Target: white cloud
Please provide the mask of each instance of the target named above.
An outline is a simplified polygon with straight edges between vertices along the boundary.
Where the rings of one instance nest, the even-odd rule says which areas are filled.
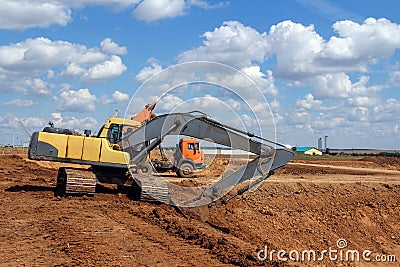
[[[28,100],[14,99],[6,102],[4,102],[1,104],[5,106],[16,107],[27,107],[31,106],[36,105],[39,103],[32,100]]]
[[[112,9],[120,10],[128,8],[134,6],[140,2],[142,0],[57,0],[67,5],[72,7],[81,8],[87,5],[108,6],[114,8]]]
[[[107,6],[115,10],[121,10],[135,6],[141,0],[115,0],[111,1],[107,0],[0,0],[0,29],[19,30],[24,30],[29,28],[42,27],[48,27],[52,25],[59,25],[64,26],[71,22],[73,19],[71,15],[73,8],[83,8],[86,6]]]
[[[127,68],[122,62],[121,58],[118,56],[113,55],[110,59],[104,62],[98,64],[88,69],[86,73],[84,73],[80,80],[81,82],[86,83],[93,83],[105,81],[119,76],[125,71],[127,70]]]
[[[399,84],[400,77],[397,66],[384,69],[380,64],[383,59],[387,63],[392,62],[392,57],[400,47],[400,26],[385,19],[368,19],[363,22],[340,21],[334,24],[335,36],[326,39],[320,36],[313,25],[307,26],[289,21],[285,21],[271,27],[269,33],[259,32],[236,21],[224,23],[223,25],[203,34],[204,39],[202,45],[181,53],[178,57],[179,62],[208,60],[226,63],[235,67],[250,77],[264,93],[274,96],[282,103],[273,100],[272,104],[278,124],[278,131],[289,136],[296,142],[299,135],[305,136],[302,140],[308,141],[306,136],[327,134],[342,140],[349,138],[353,141],[368,139],[367,132],[374,136],[384,135],[388,137],[395,132],[400,112],[399,100],[395,98],[384,100],[381,92],[387,88],[392,88]],[[243,78],[215,71],[204,77],[206,81],[235,88],[235,93],[246,95],[248,84],[244,83]],[[205,108],[208,113],[217,113],[223,101],[235,110],[238,110],[235,99],[224,99],[222,95],[209,95],[221,101],[219,105],[213,105],[216,101],[205,98],[209,102],[208,106],[201,102],[201,96],[186,107],[185,96],[180,94],[174,103],[185,101],[180,107],[185,107],[185,111],[197,108]],[[136,81],[142,81],[164,68],[155,63],[143,69],[136,77]],[[278,95],[278,89],[286,86],[286,90],[308,89],[303,99],[294,99],[290,96]],[[252,108],[264,114],[267,109],[258,99],[246,99]],[[388,73],[387,83],[377,78],[378,72],[389,70],[393,71]],[[261,68],[276,62],[275,67],[270,70]],[[169,88],[179,83],[175,81],[168,84]],[[202,89],[198,86],[192,90]],[[157,95],[154,89],[151,94]],[[295,103],[286,103],[291,100]],[[299,133],[296,137],[293,132]]]
[[[56,103],[57,110],[63,111],[86,112],[91,112],[95,111],[96,105],[96,100],[97,100],[96,96],[91,94],[89,90],[87,88],[83,89],[80,89],[76,91],[73,90],[63,91],[57,96],[53,97],[53,99]]]
[[[25,127],[29,127],[34,128],[44,127],[46,125],[47,121],[42,118],[36,117],[27,117],[20,120],[22,121],[22,122]]]
[[[83,131],[85,129],[91,129],[93,134],[95,131],[96,133],[99,128],[99,124],[97,120],[96,119],[91,117],[77,118],[73,116],[65,116],[65,117],[60,113],[52,113],[51,116],[51,121],[54,122],[55,126],[58,127],[66,128]]]
[[[31,79],[33,80],[28,80],[27,83],[31,90],[30,93],[34,95],[41,96],[50,96],[51,94],[51,92],[46,82],[41,79]]]
[[[383,103],[374,107],[373,106],[374,118],[375,121],[384,122],[396,122],[400,121],[400,101],[396,99],[392,98],[389,98]]]
[[[390,80],[391,84],[395,86],[399,86],[400,84],[400,71],[392,71],[394,72],[390,73]]]
[[[339,37],[334,36],[327,42],[326,47],[321,54],[322,59],[329,59],[328,64],[347,65],[351,65],[354,69],[365,70],[368,64],[374,64],[383,58],[387,58],[394,54],[395,50],[400,48],[400,25],[393,23],[387,19],[383,18],[380,19],[368,18],[361,24],[348,20],[336,22],[333,26],[334,30],[338,33]]]
[[[275,80],[273,76],[272,71],[268,70],[266,76],[265,74],[261,72],[261,68],[258,66],[253,66],[255,65],[252,66],[243,68],[242,70],[248,77],[254,81],[261,90],[263,93],[267,93],[272,95],[275,96],[279,93],[275,85]]]
[[[42,127],[44,126],[46,122],[43,118],[35,117],[28,117],[18,118],[11,113],[8,113],[0,117],[0,128],[14,128],[19,129],[20,125],[17,122],[17,120],[20,120],[25,127],[30,128],[35,128]]]
[[[320,98],[345,98],[357,96],[367,96],[371,94],[375,94],[385,88],[385,86],[369,86],[369,77],[364,75],[360,77],[358,81],[352,82],[349,76],[345,73],[342,72],[338,73],[330,73],[323,75],[317,75],[307,79],[304,79],[304,82],[310,86],[314,91],[316,96]]]
[[[114,42],[109,38],[105,38],[101,43],[101,50],[105,53],[110,54],[121,55],[125,55],[127,52],[127,48],[124,46],[120,46]]]
[[[348,99],[348,102],[352,105],[359,107],[367,107],[376,106],[380,102],[378,98],[374,97],[360,96],[358,97],[353,97]]]
[[[0,0],[0,29],[24,30],[28,28],[37,27],[47,27],[53,24],[65,25],[72,20],[71,13],[71,9],[57,1],[19,0]]]
[[[99,103],[104,104],[102,105],[119,104],[126,103],[129,99],[129,95],[125,93],[118,91],[118,90],[113,93],[111,98],[109,98],[105,95],[104,95],[99,99]]]
[[[339,36],[333,36],[327,41],[322,38],[315,30],[313,25],[307,26],[289,21],[285,21],[272,26],[268,35],[268,42],[271,46],[271,55],[275,54],[277,58],[276,72],[278,76],[298,80],[301,76],[343,72],[352,70],[359,71],[366,71],[369,64],[375,64],[381,59],[389,57],[394,54],[395,50],[400,48],[400,26],[385,19],[377,19],[368,18],[362,25],[351,21],[339,21],[332,26]]]
[[[304,26],[301,24],[290,21],[284,21],[275,25],[271,26],[267,39],[268,44],[271,46],[271,55],[276,54],[277,64],[275,70],[276,74],[281,77],[293,77],[291,76],[297,74],[311,73],[315,71],[312,67],[313,61],[316,55],[323,49],[324,42],[323,38],[315,32],[315,29],[313,25],[308,26]]]
[[[319,109],[321,109],[322,103],[322,101],[314,99],[314,96],[311,94],[307,94],[304,100],[297,100],[297,102],[296,103],[299,108],[310,109],[314,110]]]
[[[137,6],[133,12],[133,14],[137,19],[147,21],[145,22],[150,22],[166,18],[171,18],[184,15],[187,8],[187,5],[184,0],[144,0]]]
[[[251,63],[256,61],[260,62],[264,61],[269,50],[269,46],[266,40],[266,33],[261,34],[251,27],[247,27],[237,21],[229,21],[223,23],[222,27],[216,28],[212,32],[208,31],[201,36],[206,38],[205,39],[202,46],[181,53],[178,57],[180,62],[200,60],[216,61],[228,64],[238,68],[249,67]]]
[[[132,13],[138,20],[142,20],[147,22],[151,22],[156,21],[161,19],[172,18],[184,15],[188,12],[191,6],[206,9],[212,9],[224,7],[228,3],[221,2],[213,5],[204,0],[147,0],[143,0],[134,10]]]
[[[23,42],[2,46],[0,46],[0,82],[2,91],[13,91],[15,90],[27,93],[27,88],[33,88],[31,93],[42,95],[50,95],[49,84],[40,77],[46,76],[50,79],[64,76],[78,78],[85,82],[100,82],[117,77],[127,70],[120,57],[109,53],[112,52],[122,52],[123,48],[112,42],[107,45],[103,43],[103,48],[107,47],[107,52],[98,47],[88,48],[86,46],[59,40],[54,41],[46,38],[41,37],[34,39],[27,39]]]
[[[204,0],[111,0],[37,0],[0,0],[0,29],[17,30],[22,30],[39,27],[49,27],[53,25],[58,25],[65,26],[73,20],[72,14],[74,9],[82,9],[88,6],[105,6],[114,11],[122,11],[130,8],[134,9],[132,13],[137,19],[149,22],[167,18],[172,18],[184,15],[188,12],[191,6],[206,9],[222,8],[228,4],[222,2],[213,5]],[[86,15],[81,15],[81,18],[88,20]]]
[[[125,93],[123,93],[117,90],[117,91],[114,92],[112,96],[113,100],[117,102],[117,103],[124,102],[129,100],[129,95]]]
[[[72,62],[73,63],[69,63],[66,68],[61,74],[62,75],[68,76],[72,77],[79,76],[83,75],[86,71],[85,69],[81,67],[76,63]]]
[[[199,7],[205,9],[210,9],[221,8],[226,6],[229,4],[226,2],[222,2],[215,4],[209,4],[207,1],[203,0],[189,0],[187,1],[188,5],[193,6]]]
[[[150,66],[144,67],[135,77],[135,81],[139,83],[142,83],[148,79],[152,76],[163,70],[162,66],[154,62],[152,62]]]

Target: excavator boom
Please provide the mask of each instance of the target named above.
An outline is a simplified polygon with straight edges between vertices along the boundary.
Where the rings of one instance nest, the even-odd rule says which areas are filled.
[[[180,201],[176,199],[170,199],[169,204],[180,206],[200,206],[205,204],[222,203],[217,201],[226,195],[226,193],[236,185],[250,180],[255,179],[259,182],[266,179],[274,172],[289,162],[294,157],[294,152],[283,145],[273,141],[269,142],[265,139],[248,132],[229,126],[228,127],[204,115],[196,115],[192,113],[173,113],[159,116],[153,119],[123,139],[122,144],[124,150],[133,151],[135,147],[146,144],[139,153],[133,154],[131,156],[129,164],[134,165],[140,165],[145,160],[145,156],[153,149],[161,143],[165,136],[170,135],[184,135],[204,140],[225,146],[250,152],[256,155],[254,159],[242,168],[229,175],[223,175],[217,182],[206,188],[198,194],[192,195],[189,201]],[[167,199],[168,192],[176,191],[174,185],[163,183],[161,178],[154,174],[153,182],[157,181],[157,195],[164,184],[164,195],[162,195],[162,200]],[[135,178],[139,184],[145,184],[149,174],[145,177],[135,176]],[[148,184],[146,189],[151,190],[151,185]],[[146,195],[152,195],[148,191]]]

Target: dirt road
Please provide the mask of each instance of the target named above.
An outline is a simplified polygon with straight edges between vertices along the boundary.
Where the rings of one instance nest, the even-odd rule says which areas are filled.
[[[289,165],[255,191],[247,193],[223,206],[212,208],[209,221],[205,223],[185,218],[174,208],[161,204],[146,203],[133,200],[126,191],[119,193],[114,187],[97,185],[95,198],[79,197],[57,198],[53,193],[57,171],[54,164],[45,167],[26,160],[26,156],[14,155],[0,155],[0,248],[1,266],[225,266],[285,266],[289,265],[312,266],[399,266],[400,252],[400,175],[387,171],[380,165],[367,164],[371,170],[360,170],[348,164],[350,168],[334,167],[307,165]],[[329,248],[338,249],[337,242],[340,238],[345,239],[348,245],[341,250],[372,250],[371,260],[376,256],[397,256],[396,262],[381,263],[331,260],[325,256],[322,261],[315,260],[299,262],[277,260],[277,252],[263,261],[258,259],[257,252],[267,246],[267,251],[315,250],[320,252]]]

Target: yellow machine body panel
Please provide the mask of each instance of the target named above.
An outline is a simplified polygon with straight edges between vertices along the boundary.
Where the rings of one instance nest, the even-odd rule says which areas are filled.
[[[70,135],[68,136],[68,140],[67,149],[66,158],[77,159],[82,159],[83,145],[85,137],[82,138],[82,136],[74,136]]]
[[[95,162],[100,160],[101,145],[102,143],[100,138],[83,137],[81,138],[84,138],[82,156],[82,160],[89,161],[95,161]]]
[[[39,159],[64,162],[69,162],[82,164],[103,163],[110,164],[125,165],[130,154],[119,150],[119,146],[115,144],[110,144],[106,138],[88,137],[42,132],[36,132],[37,139],[35,141],[35,147],[30,147],[31,152],[30,155],[33,159]]]
[[[66,158],[66,154],[68,139],[69,136],[67,135],[54,134],[52,133],[40,132],[38,137],[38,141],[49,144],[52,144],[50,145],[56,149],[50,149],[49,152],[49,156],[57,157],[62,158]]]
[[[102,141],[100,157],[100,161],[103,162],[111,162],[120,164],[124,164],[128,161],[129,157],[128,153],[121,151],[115,150],[111,147],[109,146],[109,142],[105,139],[99,139]]]

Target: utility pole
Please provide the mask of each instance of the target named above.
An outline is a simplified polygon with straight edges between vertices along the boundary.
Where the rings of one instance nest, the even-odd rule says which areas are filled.
[[[16,130],[14,127],[12,138],[12,146],[14,149],[15,145],[15,136],[16,132],[14,131]]]
[[[328,147],[327,142],[328,136],[326,135],[324,136],[325,142],[325,153],[329,154],[328,153]]]

